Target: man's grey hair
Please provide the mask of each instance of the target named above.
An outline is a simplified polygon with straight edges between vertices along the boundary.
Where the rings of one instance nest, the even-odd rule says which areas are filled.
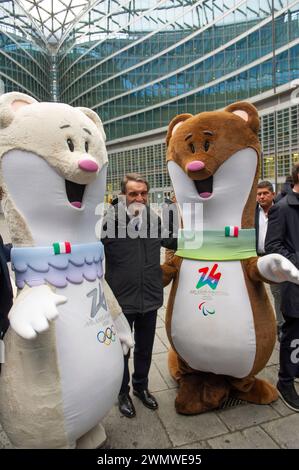
[[[126,186],[128,182],[129,181],[133,181],[146,184],[147,188],[147,192],[148,191],[150,190],[150,186],[147,180],[141,175],[137,173],[129,173],[127,174],[126,174],[121,182],[121,193],[124,194],[126,193]]]

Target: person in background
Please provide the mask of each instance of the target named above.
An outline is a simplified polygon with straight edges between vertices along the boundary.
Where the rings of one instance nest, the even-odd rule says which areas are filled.
[[[275,203],[279,202],[282,198],[288,194],[292,193],[293,183],[293,179],[292,175],[288,175],[286,178],[285,182],[282,187],[280,193],[277,194],[274,201]]]
[[[102,241],[104,245],[106,262],[106,279],[119,303],[125,316],[134,332],[135,345],[134,350],[134,371],[132,375],[133,394],[138,397],[145,406],[153,410],[158,409],[158,404],[155,398],[148,390],[148,376],[151,363],[157,315],[157,310],[163,305],[163,296],[162,273],[160,265],[160,246],[176,250],[176,240],[171,233],[164,237],[165,232],[161,224],[161,219],[151,211],[148,202],[149,184],[143,177],[135,173],[126,175],[121,183],[121,193],[116,204],[107,211],[106,220],[103,226],[103,232]],[[128,364],[129,354],[125,357],[123,379],[118,399],[120,412],[127,417],[131,418],[135,416],[136,411],[130,395],[130,376]],[[153,228],[157,228],[154,235],[150,235]]]
[[[7,330],[9,325],[8,314],[12,306],[13,300],[13,292],[8,268],[7,264],[10,260],[10,253],[12,246],[11,244],[4,244],[3,240],[0,234],[0,341],[3,341],[4,336]],[[2,190],[0,186],[0,202],[2,198]],[[0,356],[0,368],[1,366],[2,359]]]
[[[291,282],[283,282],[281,285],[281,308],[284,319],[280,344],[280,361],[277,388],[282,399],[289,408],[295,411],[299,412],[299,396],[294,386],[294,382],[299,376],[299,285]],[[288,259],[299,269],[299,162],[294,165],[292,173],[294,185],[291,193],[289,193],[271,208],[269,214],[268,229],[265,244],[266,254],[275,253],[281,254]]]
[[[266,180],[258,183],[257,190],[257,203],[255,217],[256,239],[256,251],[259,256],[263,256],[265,253],[265,241],[268,225],[268,214],[270,209],[273,205],[275,196],[272,183]],[[277,335],[279,342],[281,337],[281,329],[284,321],[280,306],[281,304],[281,288],[280,284],[270,284],[270,288],[274,299],[274,304],[276,316],[277,328]]]

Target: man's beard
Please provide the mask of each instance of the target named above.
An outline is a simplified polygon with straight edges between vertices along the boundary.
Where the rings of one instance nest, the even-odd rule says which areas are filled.
[[[145,204],[138,202],[133,202],[127,207],[127,211],[130,216],[135,217],[136,217],[142,214],[143,209],[144,211],[145,205]]]

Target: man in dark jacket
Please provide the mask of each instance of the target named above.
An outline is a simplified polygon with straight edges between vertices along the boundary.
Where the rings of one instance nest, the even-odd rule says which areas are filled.
[[[268,225],[268,213],[274,203],[275,194],[272,183],[266,180],[258,183],[257,190],[257,204],[255,214],[256,243],[256,250],[258,255],[261,256],[265,255],[265,241]],[[281,287],[279,283],[269,284],[274,301],[277,326],[277,335],[279,342],[281,338],[281,330],[284,319],[281,310]]]
[[[158,405],[156,400],[148,390],[148,375],[151,363],[157,315],[157,310],[163,305],[163,295],[162,274],[160,266],[160,246],[176,250],[176,240],[171,236],[163,237],[160,218],[147,205],[149,186],[148,182],[138,174],[131,173],[125,176],[121,184],[121,196],[117,204],[109,208],[103,228],[103,235],[102,240],[105,249],[106,265],[106,279],[118,301],[130,325],[134,330],[135,345],[134,350],[134,372],[132,376],[133,393],[150,409],[156,409]],[[130,378],[128,366],[129,354],[125,357],[124,374],[119,397],[119,408],[122,414],[128,417],[133,417],[136,413],[134,406],[129,394],[129,384]]]
[[[280,360],[279,379],[277,385],[278,390],[282,399],[288,407],[295,411],[299,411],[299,397],[294,386],[294,379],[299,377],[299,285],[289,282],[285,282],[281,284],[281,310],[283,314],[285,322],[282,326],[282,333],[280,347]],[[292,174],[294,183],[293,192],[288,194],[270,209],[269,214],[268,228],[265,245],[266,253],[278,253],[289,259],[299,269],[299,162],[294,166]]]

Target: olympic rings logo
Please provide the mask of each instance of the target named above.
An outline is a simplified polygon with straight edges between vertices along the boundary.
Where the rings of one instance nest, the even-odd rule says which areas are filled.
[[[116,333],[113,325],[110,325],[112,326],[106,328],[105,331],[101,330],[98,332],[97,337],[98,341],[101,343],[103,343],[108,346],[113,342],[115,342],[116,337]]]

